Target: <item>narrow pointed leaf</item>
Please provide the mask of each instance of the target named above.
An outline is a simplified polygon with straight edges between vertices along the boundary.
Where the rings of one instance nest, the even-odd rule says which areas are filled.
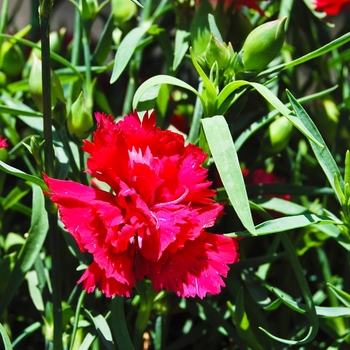
[[[349,311],[350,311],[350,294],[349,294],[342,290],[334,286],[329,283],[327,284],[329,288],[343,304],[347,306]]]
[[[342,224],[341,220],[336,222],[329,217],[325,216],[308,213],[308,214],[290,216],[266,221],[256,226],[254,232],[245,231],[237,233],[229,233],[224,235],[232,237],[257,236],[271,234],[288,231],[293,229],[305,227],[316,224]]]
[[[142,27],[137,27],[131,30],[124,38],[120,44],[117,50],[114,61],[114,65],[112,75],[110,81],[111,84],[115,82],[120,76],[126,67],[130,60],[139,42],[145,33],[146,33],[148,29],[147,25]]]
[[[22,179],[30,182],[39,186],[44,189],[46,186],[45,182],[41,179],[35,176],[27,174],[24,172],[5,163],[1,161],[0,162],[0,171],[3,171],[7,173],[15,176]]]
[[[206,138],[213,158],[231,203],[242,223],[249,232],[254,233],[255,231],[253,220],[251,214],[248,198],[244,181],[238,158],[229,128],[223,116],[213,116],[215,117],[203,119],[202,123]]]
[[[0,333],[2,340],[4,348],[4,350],[11,350],[13,349],[11,343],[11,342],[8,335],[5,329],[1,323],[0,325]]]
[[[176,30],[175,39],[174,55],[173,64],[173,68],[172,66],[173,71],[176,71],[183,59],[185,55],[189,48],[189,43],[188,38],[190,34],[186,31],[184,30],[178,29]]]
[[[331,153],[325,143],[320,133],[315,125],[304,109],[289,91],[287,89],[287,95],[291,104],[293,109],[298,117],[311,133],[313,138],[317,140],[317,143],[313,142],[309,142],[312,148],[318,161],[334,191],[340,203],[341,203],[341,198],[336,189],[334,181],[334,175],[338,176],[339,184],[341,189],[344,190],[344,181],[341,175],[338,167]],[[321,148],[319,145],[320,143],[322,146]]]
[[[197,95],[200,99],[203,104],[204,102],[202,96],[198,92],[198,91],[188,84],[177,78],[167,75],[157,75],[145,81],[137,90],[134,95],[133,101],[132,106],[133,104],[133,109],[136,109],[140,101],[143,100],[142,97],[147,91],[155,86],[159,85],[166,84],[177,86],[183,88],[192,92]],[[154,97],[152,94],[152,98]]]
[[[120,350],[134,350],[134,347],[131,341],[129,333],[127,327],[124,311],[124,298],[116,296],[112,299],[111,310],[111,318],[113,327],[112,330],[115,339]]]

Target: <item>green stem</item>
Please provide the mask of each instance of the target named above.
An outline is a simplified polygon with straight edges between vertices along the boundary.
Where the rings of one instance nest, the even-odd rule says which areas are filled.
[[[157,294],[154,290],[151,284],[145,281],[141,282],[137,282],[136,289],[140,297],[140,306],[136,321],[135,323],[134,338],[133,342],[135,349],[141,349],[142,347],[143,335],[147,327],[150,316],[155,298]]]
[[[81,26],[80,13],[78,9],[76,7],[75,11],[74,30],[74,36],[73,41],[71,58],[71,62],[73,66],[77,66],[78,65],[80,56],[79,57],[80,52],[81,40]],[[74,87],[76,83],[72,82],[69,87],[69,90],[67,103],[70,110],[70,108],[74,101],[73,99],[75,98],[74,93]]]
[[[52,129],[51,106],[51,82],[50,59],[50,43],[49,39],[50,19],[51,10],[52,10],[53,1],[42,0],[40,4],[40,18],[41,24],[40,31],[42,44],[41,48],[42,54],[42,80],[43,102],[43,114],[45,146],[45,172],[50,176],[54,176],[54,155],[53,142]]]
[[[130,76],[127,88],[126,93],[124,100],[122,111],[122,116],[127,115],[131,112],[130,111],[132,104],[132,100],[135,92],[136,86],[135,81],[135,77],[133,71],[132,73],[130,68]],[[131,63],[131,67],[133,65],[134,61],[134,59]]]
[[[93,89],[91,69],[91,55],[89,41],[90,27],[90,23],[89,21],[85,21],[83,22],[82,31],[82,39],[84,56],[85,74],[85,98],[87,105],[90,110],[92,110],[93,104]]]
[[[53,4],[53,0],[41,0],[39,9],[40,23],[40,31],[42,43],[41,49],[42,51],[42,79],[43,101],[43,124],[45,143],[45,172],[50,176],[54,176],[54,154],[52,128],[51,109],[51,81],[50,58],[50,44],[49,40],[50,18]],[[59,239],[57,221],[58,217],[57,212],[54,208],[50,200],[46,200],[46,207],[48,212],[49,226],[49,233],[50,249],[52,261],[52,282],[53,288],[52,292],[54,325],[53,346],[53,350],[60,350],[63,348],[62,339],[62,316],[61,295],[60,272]]]
[[[80,296],[78,301],[74,318],[73,330],[72,332],[70,344],[69,348],[70,350],[73,349],[74,343],[75,338],[77,330],[78,330],[78,326],[80,311],[83,304],[84,299],[86,295],[86,291],[84,290],[83,290]]]

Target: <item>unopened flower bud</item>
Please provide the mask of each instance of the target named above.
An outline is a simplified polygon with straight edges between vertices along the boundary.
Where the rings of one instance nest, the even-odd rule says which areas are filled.
[[[63,44],[63,39],[66,33],[67,29],[63,27],[58,31],[54,31],[50,32],[49,36],[50,46],[50,51],[59,54],[62,48]],[[41,49],[37,48],[34,48],[32,52],[37,58],[41,59]],[[37,44],[41,47],[41,42],[40,40]]]
[[[220,40],[213,35],[215,34],[211,34],[210,39],[205,52],[205,59],[207,64],[210,69],[216,60],[219,70],[225,70],[230,62],[231,55],[233,55],[233,50],[230,44],[228,46],[223,43],[219,41]]]
[[[0,55],[0,68],[2,72],[6,74],[6,76],[11,77],[15,77],[21,73],[23,66],[24,68],[25,61],[23,53],[19,46],[17,44],[10,41],[4,41],[1,46]]]
[[[80,140],[86,138],[90,133],[93,126],[93,120],[91,112],[89,110],[81,92],[76,101],[72,105],[71,112],[68,118],[67,126],[69,132],[71,136]]]
[[[82,19],[84,20],[93,21],[96,17],[100,10],[99,7],[97,0],[82,0],[81,15]]]
[[[268,153],[277,153],[281,151],[288,145],[293,129],[293,125],[286,117],[282,116],[273,121],[270,125],[265,135],[266,141],[265,151]]]
[[[43,107],[42,84],[42,66],[41,61],[33,54],[33,60],[31,69],[29,77],[29,88],[32,98],[40,112],[43,112]],[[65,100],[62,86],[58,77],[52,69],[51,72],[51,104],[54,108],[58,99],[64,102]]]
[[[112,0],[111,3],[111,7],[114,17],[114,19],[118,24],[123,23],[129,20],[134,16],[136,15],[137,11],[137,5],[133,2],[129,0]]]
[[[235,65],[235,71],[238,72],[242,71],[247,72],[253,72],[256,74],[263,70],[279,53],[285,40],[285,34],[284,25],[287,17],[283,17],[283,18],[265,23],[256,28],[248,35],[240,52],[238,53]]]

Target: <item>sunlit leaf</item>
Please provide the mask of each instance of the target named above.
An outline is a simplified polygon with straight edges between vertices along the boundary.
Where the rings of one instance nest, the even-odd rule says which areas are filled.
[[[213,158],[231,203],[242,223],[249,232],[254,233],[255,231],[254,225],[250,209],[244,181],[238,158],[229,128],[223,116],[215,116],[215,117],[203,119],[202,123],[206,138]]]
[[[143,36],[149,28],[146,25],[141,27],[137,27],[132,29],[124,38],[120,44],[117,50],[114,61],[114,65],[112,75],[110,79],[110,83],[113,84],[120,76],[126,67],[130,60],[139,42]]]
[[[311,133],[318,143],[310,142],[312,148],[318,161],[334,191],[340,203],[341,203],[340,195],[338,193],[334,181],[334,175],[338,176],[339,182],[341,189],[345,188],[344,187],[344,182],[342,178],[338,167],[331,153],[325,143],[321,135],[316,126],[303,108],[289,91],[287,91],[287,95],[291,104],[293,109],[298,117]],[[322,146],[321,148],[319,145],[320,143]]]

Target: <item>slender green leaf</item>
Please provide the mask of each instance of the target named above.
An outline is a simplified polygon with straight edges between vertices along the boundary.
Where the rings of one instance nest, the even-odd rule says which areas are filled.
[[[32,203],[33,201],[33,208],[31,222],[31,226],[28,233],[28,237],[20,252],[16,262],[3,296],[0,302],[0,315],[3,313],[17,291],[24,278],[26,273],[30,270],[44,243],[48,229],[48,222],[47,213],[45,209],[45,205],[44,196],[42,190],[39,186],[32,184],[33,194]]]
[[[213,158],[231,203],[242,223],[249,232],[254,233],[255,231],[254,225],[250,209],[244,181],[238,158],[229,128],[223,116],[213,116],[215,117],[203,119],[202,123],[206,138]]]
[[[348,307],[331,307],[315,306],[315,308],[317,316],[327,318],[346,317],[350,317],[350,308]],[[307,309],[305,305],[306,304],[299,303],[284,297],[284,296],[280,294],[275,291],[275,293],[281,302],[283,303],[290,308],[297,312],[301,314],[305,314],[307,313]]]
[[[41,328],[42,326],[40,322],[36,322],[32,324],[24,329],[20,335],[13,341],[12,346],[15,347],[25,338],[33,333],[37,330]]]
[[[241,133],[235,142],[236,149],[238,151],[247,139],[264,126],[269,123],[279,114],[279,110],[273,110],[259,120],[251,124],[246,130]],[[317,98],[320,98],[326,95],[335,90],[338,86],[337,85],[330,88],[317,93],[306,96],[299,99],[298,100],[299,103],[303,103],[311,101]],[[292,104],[288,103],[285,106],[289,108]],[[221,91],[224,91],[225,87],[224,89]]]
[[[334,220],[327,216],[313,214],[309,213],[309,214],[298,215],[285,217],[280,218],[266,221],[260,224],[255,227],[255,231],[246,231],[233,233],[224,234],[229,237],[261,236],[262,235],[272,234],[280,232],[284,232],[293,229],[305,227],[316,224],[342,224],[341,220],[336,222]]]
[[[309,139],[316,143],[320,147],[324,147],[324,143],[319,142],[314,136],[308,128],[308,124],[304,125],[302,121],[298,117],[294,115],[292,111],[287,108],[268,88],[261,84],[257,83],[240,80],[231,83],[226,86],[220,93],[217,99],[216,107],[218,111],[221,105],[223,104],[230,94],[239,88],[247,85],[252,87],[258,92],[277,110],[283,115],[301,132]]]
[[[320,165],[324,172],[336,195],[341,204],[341,199],[339,194],[337,191],[334,180],[335,174],[339,180],[339,184],[342,190],[344,190],[344,181],[341,175],[338,167],[331,153],[325,143],[322,137],[317,128],[302,106],[287,89],[287,95],[292,106],[295,112],[298,117],[311,133],[313,138],[317,140],[317,142],[309,142]],[[322,147],[318,146],[322,144]]]
[[[139,42],[143,36],[149,28],[148,26],[144,26],[140,27],[137,27],[131,30],[124,38],[120,44],[115,55],[113,71],[110,80],[111,84],[115,82],[120,76],[129,62]]]
[[[327,285],[329,288],[343,304],[347,306],[347,307],[350,312],[350,294],[336,287],[329,283],[327,283]]]
[[[223,39],[219,30],[216,24],[215,18],[214,15],[213,15],[209,13],[208,16],[208,21],[210,30],[217,39],[221,42],[223,42]]]
[[[85,312],[89,317],[93,323],[100,338],[107,350],[114,350],[115,348],[113,344],[113,341],[111,332],[108,324],[105,318],[100,314],[96,316],[93,316],[89,311],[85,309]]]
[[[296,116],[276,97],[269,89],[262,85],[257,83],[250,83],[250,85],[254,87],[268,102],[282,114],[301,132],[310,140],[317,144],[320,148],[325,147],[324,143],[319,140],[312,134],[308,124],[304,124],[302,120],[301,120]]]
[[[8,336],[6,331],[2,324],[0,324],[0,332],[2,339],[4,347],[5,350],[11,350],[13,349],[11,343],[9,336]]]
[[[92,57],[92,62],[96,61],[98,64],[102,65],[105,61],[110,51],[111,46],[112,42],[112,36],[114,25],[114,15],[115,14],[111,13],[107,21],[99,39],[95,50]]]
[[[197,95],[200,99],[203,104],[204,102],[202,96],[190,85],[177,78],[167,75],[157,75],[147,80],[142,84],[140,86],[135,93],[134,96],[132,106],[133,104],[133,109],[136,109],[140,101],[145,99],[141,97],[150,89],[158,85],[168,84],[180,87],[188,90],[192,92]],[[154,94],[151,94],[152,99],[154,98]]]
[[[124,298],[116,296],[112,299],[111,308],[111,322],[113,326],[112,331],[115,339],[117,343],[120,350],[135,350],[131,340],[127,326],[124,311]]]
[[[190,34],[187,30],[177,29],[175,35],[175,41],[174,54],[173,65],[172,67],[173,71],[176,71],[183,59],[185,55],[189,48],[189,43],[188,39]]]
[[[44,181],[41,179],[35,176],[27,174],[24,172],[5,163],[1,161],[0,162],[0,170],[17,177],[30,182],[33,184],[40,186],[42,189],[46,189],[46,185]]]
[[[30,191],[31,187],[29,186],[25,183],[20,183],[19,185],[14,187],[1,202],[1,204],[4,210],[7,210],[11,208],[16,204]]]
[[[217,98],[216,105],[217,110],[220,110],[220,108],[226,101],[230,95],[238,89],[243,86],[249,85],[250,84],[246,81],[242,80],[236,80],[238,81],[234,81],[228,84],[222,89]]]
[[[41,291],[40,290],[38,286],[38,279],[37,274],[35,270],[32,270],[27,273],[26,277],[28,284],[28,288],[30,296],[34,305],[37,310],[43,312],[45,308],[44,309],[44,304]]]
[[[79,350],[90,350],[91,348],[91,346],[94,341],[96,337],[96,336],[90,333],[87,333],[81,345],[80,344]]]
[[[33,111],[18,109],[2,105],[0,105],[0,113],[5,113],[9,114],[26,116],[31,117],[42,117],[42,113],[32,110]]]

